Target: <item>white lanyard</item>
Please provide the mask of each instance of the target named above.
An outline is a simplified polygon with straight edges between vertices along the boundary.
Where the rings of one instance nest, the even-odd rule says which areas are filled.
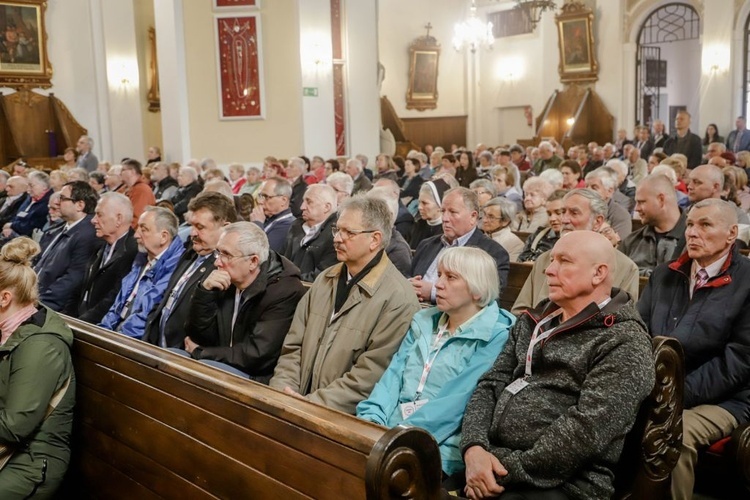
[[[440,342],[443,336],[447,331],[447,323],[440,328],[428,354],[424,365],[422,374],[415,394],[414,401],[419,400],[425,387],[428,376],[433,364],[441,349],[447,341],[442,343]]]
[[[537,324],[533,332],[527,352],[524,378],[529,378],[532,374],[532,369],[533,351],[536,345],[553,335],[560,325],[552,328],[540,334],[540,331],[542,327],[553,319],[562,314],[562,309],[558,309]],[[612,297],[608,297],[598,305],[599,310],[606,306],[610,301]]]
[[[276,223],[287,220],[294,217],[293,214],[289,213],[271,222],[271,223],[264,227],[264,232],[268,233],[270,230]]]

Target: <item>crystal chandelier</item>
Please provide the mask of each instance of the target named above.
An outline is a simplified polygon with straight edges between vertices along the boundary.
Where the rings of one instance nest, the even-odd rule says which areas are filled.
[[[491,49],[494,43],[493,24],[490,22],[484,23],[477,17],[475,0],[472,0],[471,11],[469,18],[455,25],[454,28],[453,47],[458,51],[462,50],[467,45],[473,54],[478,48],[483,45]]]
[[[516,0],[517,8],[523,11],[530,23],[532,31],[536,28],[536,26],[541,19],[543,13],[547,10],[553,10],[556,6],[554,1],[548,0]]]

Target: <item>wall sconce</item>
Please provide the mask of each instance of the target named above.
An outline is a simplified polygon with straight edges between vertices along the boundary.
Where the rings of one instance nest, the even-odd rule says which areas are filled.
[[[306,33],[301,38],[300,54],[302,65],[310,71],[316,72],[323,68],[330,67],[333,60],[331,42],[323,33]]]
[[[566,124],[567,124],[569,128],[572,127],[575,123],[575,118],[571,117],[566,120]]]
[[[524,60],[519,57],[509,57],[500,60],[497,66],[497,75],[502,81],[511,82],[517,81],[523,77],[525,73],[525,67]]]
[[[115,58],[108,62],[108,78],[111,89],[122,89],[127,90],[134,87],[139,80],[139,73],[136,59],[124,58]]]
[[[710,44],[712,45],[707,45],[703,52],[703,62],[702,67],[704,74],[712,76],[727,73],[729,70],[731,57],[729,45],[724,44]]]

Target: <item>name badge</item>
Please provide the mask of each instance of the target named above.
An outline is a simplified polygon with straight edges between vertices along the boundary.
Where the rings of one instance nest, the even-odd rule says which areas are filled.
[[[521,391],[529,385],[523,378],[517,379],[505,388],[509,392],[514,395]]]
[[[28,215],[28,212],[26,211],[22,211],[24,212],[19,212],[17,215],[17,217],[24,218]]]
[[[430,401],[426,399],[421,399],[414,402],[403,403],[399,406],[402,414],[402,418],[405,420],[415,413],[418,410],[427,403]]]

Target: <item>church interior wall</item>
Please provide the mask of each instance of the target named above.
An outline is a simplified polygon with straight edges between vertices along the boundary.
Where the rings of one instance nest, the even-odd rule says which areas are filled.
[[[151,60],[151,51],[149,37],[149,28],[155,27],[155,20],[153,0],[133,0],[135,20],[136,46],[138,59],[140,100],[141,113],[143,121],[143,140],[146,147],[153,145],[161,146],[163,142],[162,133],[162,113],[149,110],[148,98],[149,86],[149,71]]]

